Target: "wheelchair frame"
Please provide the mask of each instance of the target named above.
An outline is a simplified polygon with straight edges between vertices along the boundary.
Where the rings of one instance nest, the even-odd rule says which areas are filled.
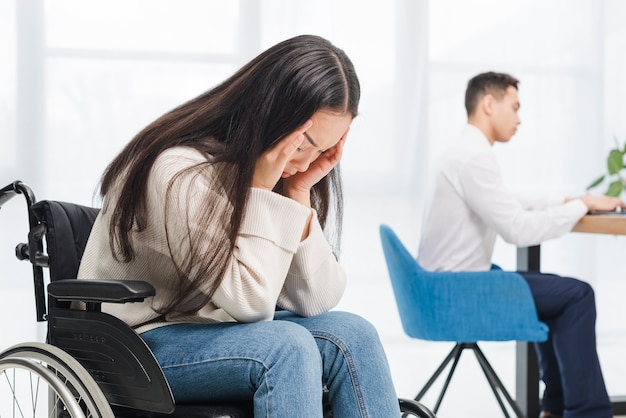
[[[76,273],[97,209],[56,201],[37,201],[32,190],[19,180],[0,189],[0,206],[21,193],[26,199],[29,222],[28,242],[16,245],[16,258],[32,263],[35,296],[36,318],[37,322],[47,322],[48,334],[46,343],[39,342],[18,344],[0,353],[0,377],[8,381],[23,378],[30,381],[31,403],[33,398],[33,380],[47,388],[48,395],[47,410],[43,416],[80,418],[85,417],[199,417],[252,418],[251,404],[238,402],[215,405],[175,405],[172,393],[160,366],[143,340],[124,322],[100,311],[102,302],[123,303],[141,301],[154,295],[154,288],[144,281],[76,280]],[[416,401],[399,399],[402,417],[414,416],[425,418],[436,417],[428,409]],[[89,223],[89,230],[76,236],[77,225],[72,224],[75,218],[82,222],[84,217]],[[50,282],[47,287],[47,307],[43,267],[50,270]],[[52,224],[60,222],[73,231],[69,235],[60,227],[55,231]],[[86,310],[70,309],[71,302],[84,302]],[[64,262],[69,265],[69,269],[56,259],[66,255],[60,249],[71,254]],[[24,416],[18,401],[12,416]],[[9,383],[16,404],[16,384]],[[327,411],[325,417],[332,418],[332,411]],[[44,252],[43,236],[48,253]],[[56,218],[48,225],[47,219]],[[71,252],[72,243],[76,253]]]

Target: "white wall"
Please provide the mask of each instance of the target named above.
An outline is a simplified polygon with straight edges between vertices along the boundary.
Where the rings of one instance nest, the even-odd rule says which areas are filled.
[[[401,331],[379,244],[377,228],[383,222],[393,226],[411,249],[417,246],[428,164],[465,123],[463,97],[466,81],[476,73],[489,70],[509,72],[520,79],[522,125],[511,143],[497,147],[507,181],[515,187],[535,191],[580,194],[602,171],[615,134],[622,143],[626,140],[626,28],[626,3],[616,0],[489,0],[405,0],[385,1],[363,0],[244,0],[227,2],[216,0],[126,0],[85,2],[81,0],[0,0],[0,187],[18,178],[33,186],[38,197],[91,204],[100,174],[119,149],[142,127],[163,112],[211,87],[261,50],[285,38],[300,33],[315,33],[329,38],[352,57],[362,82],[361,116],[355,121],[342,165],[346,188],[346,219],[342,259],[351,281],[341,308],[362,314],[378,326],[388,351],[398,389],[403,396],[412,396],[448,346],[408,340]],[[596,288],[599,304],[598,326],[600,351],[611,393],[626,393],[626,382],[613,354],[623,348],[626,329],[618,318],[624,317],[622,298],[626,276],[623,260],[626,238],[573,235],[543,245],[543,269],[588,279]],[[35,326],[30,267],[13,258],[13,246],[26,237],[26,212],[19,197],[0,210],[0,288],[2,292],[0,347],[43,337],[43,330]],[[488,346],[513,390],[513,345]],[[515,268],[515,249],[499,241],[494,259],[506,268]],[[460,397],[468,389],[457,389]]]

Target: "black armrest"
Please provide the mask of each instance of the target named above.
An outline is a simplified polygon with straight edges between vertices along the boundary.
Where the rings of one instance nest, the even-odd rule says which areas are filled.
[[[154,296],[155,290],[152,285],[144,281],[124,280],[90,280],[68,279],[55,281],[51,283],[47,286],[48,294],[60,301],[76,301],[100,303],[105,302],[116,303],[139,302],[148,297]]]

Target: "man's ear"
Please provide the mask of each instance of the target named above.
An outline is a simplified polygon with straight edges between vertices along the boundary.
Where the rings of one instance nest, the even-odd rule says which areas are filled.
[[[493,111],[495,100],[494,96],[490,94],[486,94],[481,100],[480,103],[480,107],[482,111],[486,116],[490,116],[494,112]]]

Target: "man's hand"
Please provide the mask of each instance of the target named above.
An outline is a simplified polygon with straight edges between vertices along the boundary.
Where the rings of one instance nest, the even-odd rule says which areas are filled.
[[[588,194],[577,198],[580,199],[584,202],[588,209],[590,211],[594,210],[599,211],[609,211],[616,210],[618,207],[622,210],[626,210],[626,205],[620,198],[603,195],[594,195]],[[569,198],[571,199],[566,199],[566,202],[573,199]]]

